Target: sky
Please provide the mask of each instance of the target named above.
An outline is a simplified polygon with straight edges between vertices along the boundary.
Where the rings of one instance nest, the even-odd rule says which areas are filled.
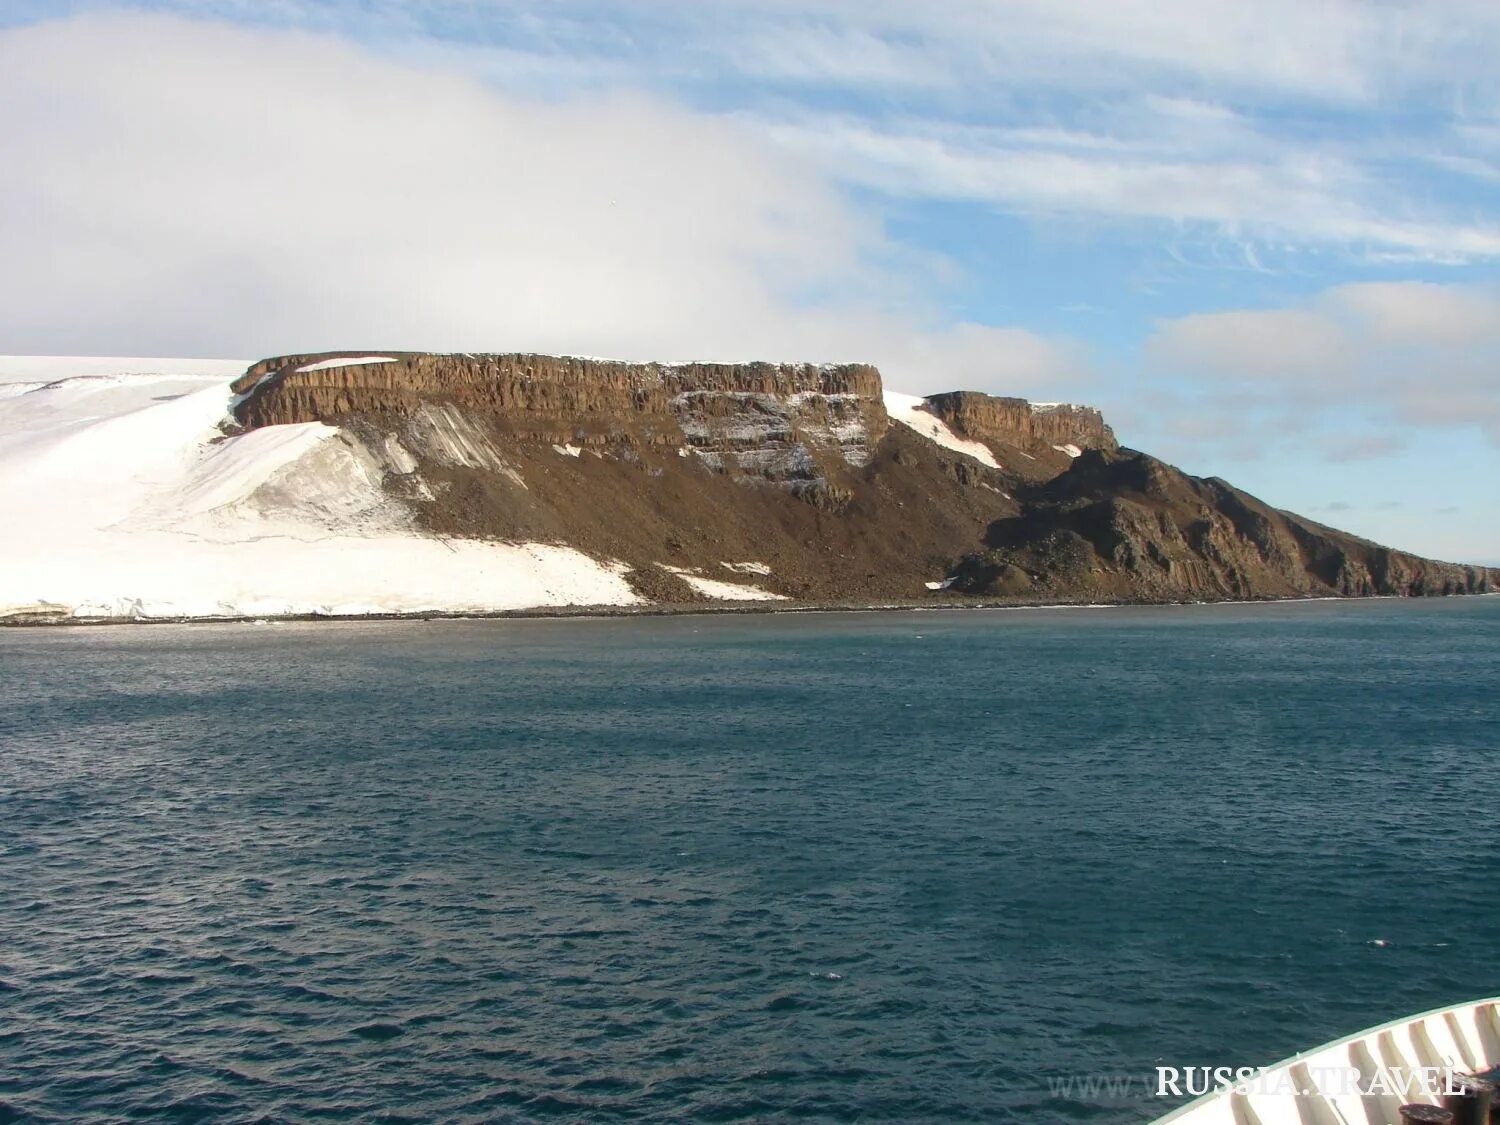
[[[161,0],[139,4],[6,0],[0,25],[0,354],[242,357],[325,349],[522,350],[625,358],[876,362],[893,388],[920,394],[958,388],[1099,405],[1124,443],[1381,543],[1451,560],[1500,564],[1500,66],[1500,5],[1490,0],[647,0]]]

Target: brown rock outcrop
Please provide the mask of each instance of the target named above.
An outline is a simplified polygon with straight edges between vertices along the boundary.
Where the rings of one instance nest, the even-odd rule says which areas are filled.
[[[881,400],[880,374],[869,365],[751,364],[649,364],[525,354],[446,354],[383,352],[384,361],[322,366],[342,359],[370,359],[373,353],[322,353],[277,357],[256,362],[233,388],[243,396],[235,417],[247,427],[319,420],[334,423],[353,417],[403,419],[431,406],[456,406],[469,422],[495,439],[588,447],[612,445],[690,449],[711,457],[731,457],[739,468],[760,470],[768,477],[812,477],[819,457],[830,452],[855,465],[864,462],[889,425]]]
[[[957,434],[992,445],[1004,464],[1009,451],[1018,451],[1060,471],[1074,454],[1070,447],[1080,451],[1094,449],[1112,452],[1119,447],[1114,434],[1097,409],[1074,404],[1054,403],[1035,404],[1020,398],[993,396],[978,392],[956,391],[926,396],[930,406]]]
[[[1020,515],[995,522],[985,533],[989,551],[969,555],[959,566],[955,586],[972,593],[1028,591],[1059,597],[1091,596],[1175,601],[1309,596],[1436,595],[1489,592],[1496,578],[1487,569],[1437,562],[1385,548],[1273,508],[1217,478],[1197,479],[1149,456],[1126,449],[1111,453],[1096,450],[1082,454],[1067,471],[1036,490]]]

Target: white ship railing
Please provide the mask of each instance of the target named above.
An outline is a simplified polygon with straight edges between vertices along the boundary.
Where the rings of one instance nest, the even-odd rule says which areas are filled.
[[[1406,1017],[1342,1038],[1263,1069],[1257,1077],[1238,1091],[1232,1086],[1212,1091],[1158,1119],[1157,1125],[1397,1125],[1400,1105],[1411,1103],[1440,1104],[1443,1084],[1416,1080],[1433,1073],[1475,1075],[1500,1065],[1500,996]],[[1314,1093],[1275,1092],[1284,1089]]]

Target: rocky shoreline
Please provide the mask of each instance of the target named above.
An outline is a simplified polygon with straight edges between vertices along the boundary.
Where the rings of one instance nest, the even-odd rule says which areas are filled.
[[[1007,609],[1152,608],[1202,606],[1298,604],[1317,602],[1355,603],[1500,596],[1500,590],[1466,594],[1408,596],[1385,594],[1347,596],[1321,595],[1183,600],[1162,598],[1098,600],[1065,600],[1004,597],[927,600],[795,602],[752,602],[732,601],[634,605],[559,606],[490,611],[436,611],[346,614],[308,613],[262,616],[245,615],[128,617],[16,614],[0,617],[0,629],[46,629],[141,625],[258,625],[317,622],[328,623],[487,621],[492,620],[602,619],[748,615],[759,616],[808,614],[986,610]]]

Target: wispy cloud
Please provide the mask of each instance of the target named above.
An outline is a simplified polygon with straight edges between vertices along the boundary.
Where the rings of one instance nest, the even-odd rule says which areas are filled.
[[[1400,434],[1369,434],[1337,439],[1330,443],[1326,451],[1326,459],[1332,462],[1341,462],[1375,460],[1391,456],[1407,448],[1408,441]]]
[[[427,0],[423,3],[354,3],[349,0],[282,0],[272,6],[241,0],[178,0],[176,6],[246,18],[354,28],[378,24],[464,38],[500,38],[539,52],[560,51],[629,58],[668,73],[693,74],[705,59],[761,79],[846,87],[899,84],[987,91],[1006,86],[1099,90],[1155,88],[1188,91],[1216,88],[1239,95],[1360,105],[1396,95],[1441,101],[1460,90],[1471,109],[1491,103],[1497,84],[1492,63],[1500,16],[1487,0],[1451,0],[1439,6],[1417,0],[1328,0],[1312,5],[1296,0],[1086,0],[1062,5],[1052,0],[926,0],[721,0],[709,6],[695,0],[655,0],[649,5],[613,5],[593,0]]]
[[[832,175],[898,195],[983,202],[1032,217],[1073,216],[1200,227],[1204,238],[1227,234],[1242,240],[1348,247],[1440,263],[1500,257],[1500,222],[1456,218],[1396,197],[1338,146],[1292,145],[1258,134],[1237,114],[1207,115],[1181,126],[1181,102],[1158,103],[1151,111],[1136,106],[1108,132],[995,128],[906,119],[879,123],[847,115],[822,115],[761,123],[779,144],[822,161]]]

